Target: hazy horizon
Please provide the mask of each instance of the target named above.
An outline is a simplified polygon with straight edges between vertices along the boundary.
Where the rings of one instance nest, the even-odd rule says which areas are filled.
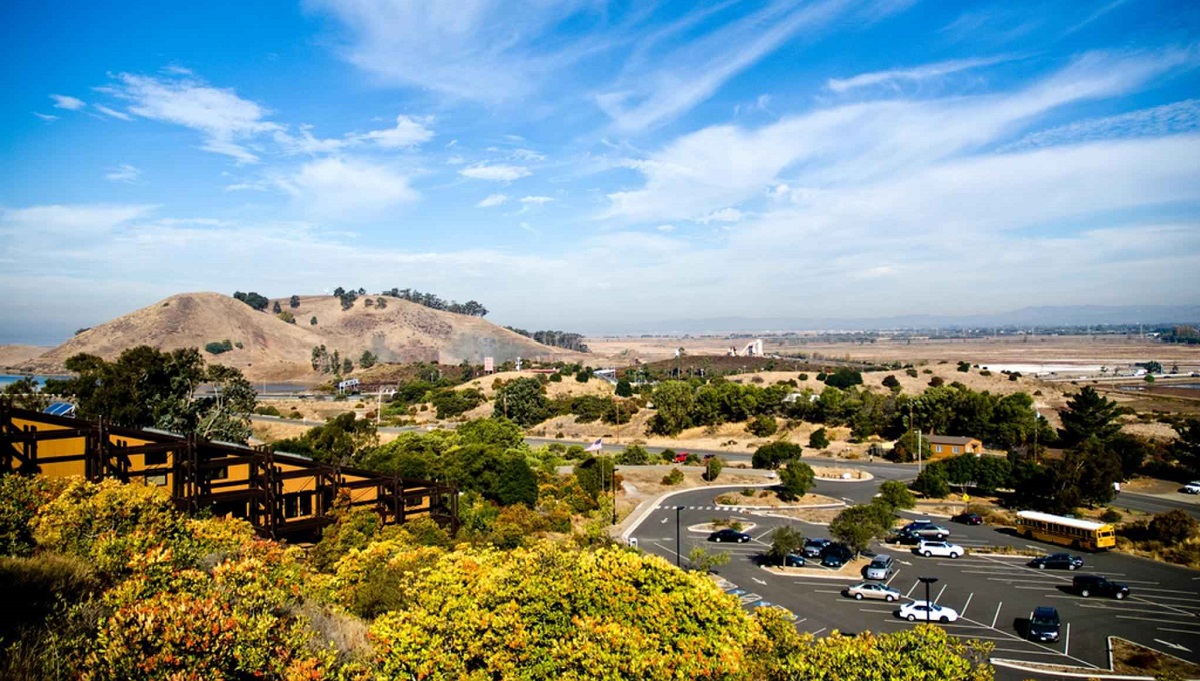
[[[348,288],[417,288],[455,301],[479,300],[496,323],[531,329],[660,329],[676,320],[970,317],[1043,306],[1196,306],[1200,300],[1200,5],[1170,1],[963,5],[907,0],[750,1],[730,3],[477,2],[448,6],[408,0],[312,0],[264,5],[104,3],[69,7],[17,0],[0,9],[5,100],[0,106],[0,263],[2,337],[46,343],[181,292],[243,290],[275,297]]]

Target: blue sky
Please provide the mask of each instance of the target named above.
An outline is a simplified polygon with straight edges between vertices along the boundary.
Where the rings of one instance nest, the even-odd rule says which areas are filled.
[[[401,1],[317,0],[295,3],[37,3],[18,0],[0,7],[0,178],[0,341],[58,342],[80,326],[93,325],[176,292],[254,290],[273,297],[349,286],[414,288],[485,303],[497,323],[588,332],[660,328],[660,320],[720,317],[861,317],[992,312],[1032,305],[1198,303],[1200,292],[1200,5],[1146,0],[962,3],[913,0],[681,3],[522,0]]]

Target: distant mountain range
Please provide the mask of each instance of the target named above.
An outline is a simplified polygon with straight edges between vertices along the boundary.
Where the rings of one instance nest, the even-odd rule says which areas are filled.
[[[611,330],[607,333],[638,334],[642,333],[687,334],[749,332],[856,331],[910,329],[959,329],[1001,327],[1045,327],[1143,324],[1200,323],[1200,305],[1170,305],[1114,306],[1085,305],[1081,306],[1047,306],[1029,307],[1004,312],[969,315],[906,315],[857,319],[781,317],[767,318],[729,317],[683,320],[667,320],[643,327]]]

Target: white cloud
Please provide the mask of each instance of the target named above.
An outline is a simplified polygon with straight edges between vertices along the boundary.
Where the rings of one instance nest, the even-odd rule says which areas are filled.
[[[1089,119],[1029,134],[1003,150],[1010,150],[1041,147],[1073,142],[1108,139],[1118,137],[1157,136],[1190,132],[1200,129],[1200,100],[1191,99],[1183,101],[1098,119]]]
[[[705,224],[713,222],[731,223],[741,221],[745,216],[742,212],[737,209],[728,207],[713,212],[696,220],[698,222]]]
[[[128,164],[123,164],[109,169],[105,175],[105,179],[116,182],[133,183],[137,181],[140,177],[141,173],[140,169]]]
[[[51,122],[55,121],[59,119],[59,117],[54,115],[49,114],[45,114],[38,112],[33,112],[33,114],[40,119],[47,122]]]
[[[135,205],[103,204],[61,205],[56,204],[17,209],[0,209],[0,231],[15,230],[22,233],[52,235],[56,238],[67,237],[83,237],[89,234],[104,234],[123,224],[146,217],[158,207],[151,205],[139,204]]]
[[[93,107],[101,113],[110,117],[125,121],[133,121],[132,117],[124,112],[118,111],[102,105],[97,104]]]
[[[459,171],[460,175],[474,179],[504,182],[509,182],[531,175],[530,171],[522,166],[499,164],[485,164],[481,163],[470,166]]]
[[[860,74],[847,79],[828,79],[827,88],[838,93],[842,93],[861,88],[882,85],[896,87],[902,82],[918,82],[942,77],[963,71],[984,67],[1008,60],[1008,57],[995,57],[946,61],[905,69],[897,69]]]
[[[476,205],[479,207],[492,207],[500,205],[508,201],[508,196],[501,193],[496,193],[488,196],[482,200]]]
[[[269,112],[256,103],[239,97],[233,89],[214,88],[200,81],[187,78],[162,79],[125,73],[117,76],[118,83],[111,87],[101,89],[131,103],[129,109],[131,113],[148,119],[180,125],[203,132],[205,141],[201,148],[230,156],[244,163],[258,162],[258,157],[243,145],[245,141],[259,134],[281,130],[281,126],[265,120]]]
[[[777,2],[699,37],[686,42],[680,47],[636,58],[626,65],[626,74],[596,97],[596,102],[620,130],[635,131],[653,127],[686,111],[712,95],[726,82],[803,31],[818,31],[840,14],[846,4],[840,0],[826,0],[799,5]],[[693,27],[692,17],[684,17],[689,29]]]
[[[78,110],[86,106],[84,101],[74,97],[56,94],[53,94],[49,97],[55,101],[55,108],[70,110]]]
[[[555,200],[553,198],[545,196],[526,196],[520,199],[520,203],[527,205],[536,205],[540,206]]]
[[[805,191],[871,182],[961,154],[977,151],[1051,110],[1068,103],[1121,95],[1167,70],[1189,62],[1188,52],[1167,51],[1150,55],[1088,54],[1056,73],[1017,92],[984,96],[912,101],[878,101],[839,106],[794,116],[754,129],[724,125],[705,128],[679,138],[660,151],[626,164],[646,177],[641,188],[609,194],[610,207],[603,217],[643,222],[697,219],[756,197],[782,182]]]
[[[663,232],[672,232],[676,229],[674,225],[668,224],[657,225],[656,229]]]
[[[223,188],[225,192],[248,191],[268,191],[271,187],[268,183],[261,181],[253,182],[240,182],[227,185]]]
[[[327,158],[306,163],[294,175],[278,180],[279,186],[292,196],[314,217],[330,220],[345,220],[375,216],[399,205],[416,201],[420,196],[409,185],[409,179],[389,167],[355,159]]]
[[[388,129],[372,131],[364,134],[363,138],[374,142],[381,147],[390,148],[414,147],[426,142],[433,138],[434,134],[426,125],[431,121],[427,118],[416,118],[399,114],[396,118],[396,126]]]
[[[300,125],[299,130],[299,135],[295,136],[283,130],[276,131],[273,136],[274,140],[279,144],[285,153],[303,155],[317,155],[334,153],[345,147],[350,142],[345,139],[332,138],[328,139],[322,139],[315,137],[312,133],[312,125]]]
[[[532,91],[547,74],[574,60],[574,55],[587,50],[588,37],[576,36],[572,44],[539,51],[536,46],[545,45],[546,34],[560,22],[583,9],[592,9],[585,0],[546,2],[539,0],[478,0],[450,3],[430,3],[423,0],[309,0],[310,5],[328,12],[348,28],[352,39],[343,54],[350,62],[387,82],[425,89],[467,99],[495,102],[518,100]]]

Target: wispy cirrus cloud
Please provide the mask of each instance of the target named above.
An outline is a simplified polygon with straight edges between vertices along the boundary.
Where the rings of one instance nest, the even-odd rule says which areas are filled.
[[[903,83],[914,83],[943,77],[964,71],[980,68],[1007,61],[1011,57],[982,58],[944,61],[910,68],[889,70],[866,73],[843,79],[828,79],[826,86],[829,90],[840,94],[857,89],[880,86],[888,86],[894,89]]]
[[[131,121],[134,119],[130,115],[120,111],[115,110],[103,105],[96,104],[94,107],[97,111],[106,116],[124,121]]]
[[[205,139],[201,149],[230,156],[243,164],[259,162],[259,158],[244,143],[261,134],[281,130],[281,125],[266,120],[270,112],[259,104],[242,98],[231,88],[216,88],[192,77],[162,78],[124,73],[117,75],[115,84],[97,89],[129,102],[129,112],[143,118],[184,126],[201,132]]]
[[[122,164],[108,170],[105,175],[105,179],[115,182],[134,183],[141,177],[141,170],[134,166],[129,164]]]
[[[782,119],[761,127],[711,126],[676,139],[660,151],[625,164],[645,176],[643,187],[609,194],[610,207],[601,217],[636,222],[694,220],[763,194],[771,186],[788,181],[789,169],[802,186],[817,189],[874,181],[897,173],[904,173],[959,154],[978,151],[1047,112],[1070,103],[1115,96],[1124,93],[1169,70],[1189,66],[1195,59],[1190,50],[1166,50],[1152,54],[1092,53],[1080,57],[1061,70],[1012,93],[927,100],[887,100],[836,106]]]
[[[1000,151],[1008,151],[1087,141],[1132,137],[1172,135],[1200,130],[1200,99],[1191,99],[1160,106],[1142,109],[1114,116],[1085,120],[1029,134],[1013,144],[1002,147]]]
[[[489,195],[477,203],[477,207],[485,208],[498,206],[503,204],[510,200],[508,196],[502,193],[495,193]]]
[[[54,107],[59,109],[72,110],[72,111],[84,108],[86,104],[83,100],[70,96],[55,94],[49,96],[55,102]]]
[[[644,55],[645,61],[636,60],[626,64],[626,73],[596,96],[596,102],[611,119],[618,130],[635,131],[653,127],[686,111],[710,97],[725,83],[803,31],[820,31],[844,11],[849,3],[842,0],[822,0],[800,5],[789,2],[773,2],[758,11],[714,29],[703,36]]]
[[[493,164],[479,163],[460,170],[459,174],[467,178],[508,183],[532,174],[526,167],[506,164]]]

